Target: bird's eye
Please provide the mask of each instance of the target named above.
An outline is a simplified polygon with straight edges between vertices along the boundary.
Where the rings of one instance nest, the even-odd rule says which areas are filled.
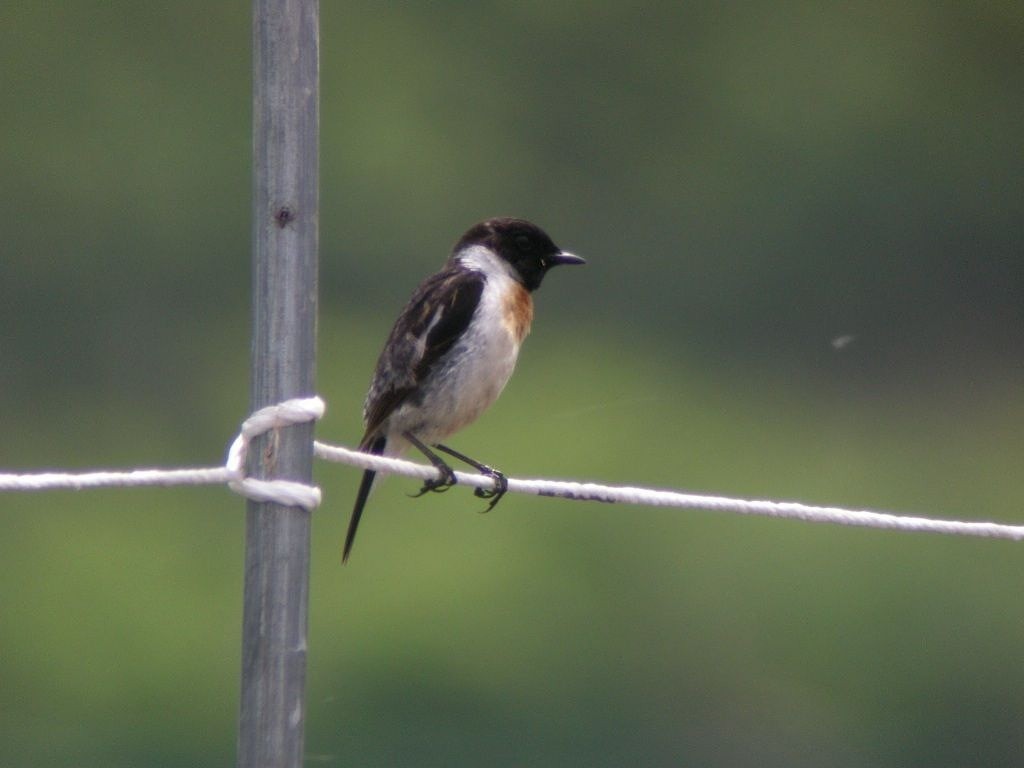
[[[533,241],[525,235],[520,235],[516,237],[515,242],[518,249],[523,252],[531,252],[534,248]]]

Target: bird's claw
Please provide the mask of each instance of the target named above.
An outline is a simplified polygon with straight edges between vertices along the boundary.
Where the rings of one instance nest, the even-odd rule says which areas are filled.
[[[487,513],[491,511],[501,499],[508,489],[508,482],[506,476],[501,472],[490,467],[482,467],[480,471],[484,475],[493,479],[495,485],[492,489],[478,488],[474,488],[474,495],[480,499],[490,500],[490,505],[481,513]]]
[[[446,466],[438,466],[437,468],[440,473],[439,477],[425,480],[424,484],[418,493],[410,495],[413,498],[417,498],[429,492],[442,493],[448,490],[457,483],[453,470]]]

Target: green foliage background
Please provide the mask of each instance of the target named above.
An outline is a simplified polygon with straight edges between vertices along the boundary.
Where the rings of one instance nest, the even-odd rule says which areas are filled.
[[[590,264],[549,276],[519,371],[499,404],[457,444],[516,475],[591,479],[1022,523],[1024,280],[1024,5],[902,3],[526,3],[322,4],[322,257],[319,383],[330,410],[318,434],[348,444],[358,439],[361,397],[388,325],[416,282],[435,268],[468,224],[496,213],[532,217]],[[309,668],[308,763],[334,765],[1012,766],[1024,748],[1020,545],[510,496],[489,516],[467,492],[409,501],[410,482],[391,479],[374,496],[350,567],[339,567],[339,548],[357,473],[319,465],[326,502],[315,518]],[[0,394],[3,468],[207,465],[218,461],[247,408],[250,105],[247,2],[114,3],[41,1],[0,10],[0,60],[5,94],[0,127]],[[6,495],[0,500],[0,765],[213,766],[232,762],[238,686],[243,504],[225,490],[209,489]],[[855,341],[838,351],[829,340],[850,333]]]

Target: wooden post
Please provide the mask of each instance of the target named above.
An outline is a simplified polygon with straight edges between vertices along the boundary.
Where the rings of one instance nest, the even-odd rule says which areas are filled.
[[[315,348],[317,301],[318,233],[319,0],[253,0],[253,252],[254,256],[251,403],[252,410],[290,398],[315,395]],[[303,765],[310,535],[310,513],[300,508],[248,501],[247,506],[244,588],[242,670],[237,763],[240,768],[299,768]],[[302,424],[273,431],[254,440],[249,451],[248,473],[253,477],[286,479],[309,483],[312,475],[312,424]]]

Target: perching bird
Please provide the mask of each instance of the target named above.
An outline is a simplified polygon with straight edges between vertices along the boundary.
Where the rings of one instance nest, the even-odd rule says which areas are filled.
[[[421,283],[398,318],[381,352],[364,406],[365,432],[358,449],[379,455],[398,456],[412,445],[422,452],[441,473],[441,478],[427,481],[419,493],[446,490],[456,482],[452,470],[434,450],[441,451],[494,478],[494,490],[475,489],[475,494],[495,505],[508,487],[503,474],[440,443],[479,417],[499,396],[515,366],[521,343],[530,330],[533,313],[532,291],[537,290],[550,267],[585,263],[582,258],[559,249],[542,229],[524,219],[494,218],[475,225],[460,238],[442,269]],[[344,546],[343,561],[347,561],[376,472],[366,469],[359,487]]]

